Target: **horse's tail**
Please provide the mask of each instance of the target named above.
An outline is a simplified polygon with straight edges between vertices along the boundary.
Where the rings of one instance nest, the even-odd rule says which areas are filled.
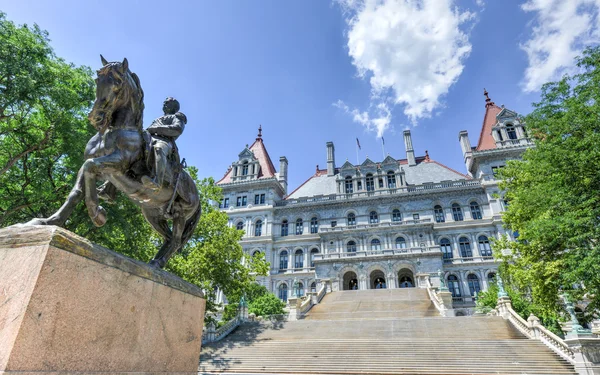
[[[186,222],[182,236],[182,244],[186,244],[192,236],[196,227],[198,225],[201,214],[201,205],[199,201],[198,206],[198,207],[191,217]]]

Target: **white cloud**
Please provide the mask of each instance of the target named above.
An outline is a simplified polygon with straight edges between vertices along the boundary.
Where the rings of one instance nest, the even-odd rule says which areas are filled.
[[[382,137],[385,131],[389,128],[392,117],[391,112],[387,104],[383,102],[376,104],[374,108],[370,108],[370,111],[364,111],[362,112],[357,109],[350,109],[343,101],[339,100],[333,104],[336,107],[341,109],[352,116],[354,122],[361,124],[369,131],[377,131],[377,137]]]
[[[402,105],[404,113],[415,124],[418,119],[430,117],[435,109],[441,106],[441,99],[458,79],[464,68],[464,61],[472,49],[467,34],[470,21],[475,18],[474,13],[458,10],[454,0],[337,0],[347,18],[348,51],[359,76],[369,80],[372,89],[370,109],[377,113],[374,115],[356,110],[348,110],[354,117],[355,121],[365,124],[366,128],[377,129],[379,137],[388,128],[391,118],[389,105]]]
[[[538,90],[544,83],[560,79],[565,74],[573,74],[576,68],[574,58],[581,53],[585,45],[600,43],[600,32],[598,26],[598,14],[600,7],[600,0],[529,0],[522,5],[523,11],[536,13],[531,38],[520,46],[528,55],[528,66],[525,72],[524,91],[529,92]]]

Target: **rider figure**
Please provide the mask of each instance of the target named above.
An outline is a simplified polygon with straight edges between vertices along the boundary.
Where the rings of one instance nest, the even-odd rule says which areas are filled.
[[[175,140],[183,133],[187,119],[183,113],[179,112],[180,106],[178,101],[171,97],[164,100],[163,109],[164,115],[154,120],[147,130],[152,136],[155,161],[154,180],[147,176],[142,176],[142,183],[149,188],[156,190],[160,189],[163,185],[165,177],[165,173],[169,165],[169,158],[176,148],[175,144]]]

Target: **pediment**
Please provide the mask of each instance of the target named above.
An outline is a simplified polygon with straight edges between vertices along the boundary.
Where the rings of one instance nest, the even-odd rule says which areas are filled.
[[[252,160],[256,160],[256,159],[252,151],[247,147],[238,155],[239,159],[239,160],[246,159]]]
[[[354,170],[355,168],[353,164],[352,164],[348,161],[347,161],[342,165],[341,170]]]
[[[397,165],[398,161],[389,155],[383,160],[384,161],[380,164],[385,165]]]
[[[514,118],[518,117],[518,114],[515,112],[504,107],[496,117],[497,120],[512,118]]]
[[[377,167],[377,164],[375,163],[367,157],[367,159],[360,165],[363,167]]]

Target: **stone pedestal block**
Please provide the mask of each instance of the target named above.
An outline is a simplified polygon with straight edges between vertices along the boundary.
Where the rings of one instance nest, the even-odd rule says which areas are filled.
[[[205,302],[201,290],[171,274],[126,257],[94,244],[64,229],[52,226],[14,226],[0,230],[0,374],[126,374],[196,374],[200,352]]]

